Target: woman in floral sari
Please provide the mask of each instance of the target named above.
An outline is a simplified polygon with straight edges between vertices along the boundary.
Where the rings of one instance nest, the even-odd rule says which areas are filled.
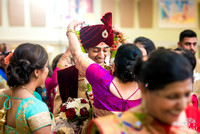
[[[7,83],[10,88],[3,91],[0,95],[0,134],[14,133],[27,134],[42,134],[51,133],[51,126],[52,122],[51,118],[50,113],[45,103],[35,98],[34,93],[35,89],[43,83],[44,83],[48,73],[48,54],[42,46],[35,44],[26,43],[18,46],[14,52],[7,69]]]
[[[190,111],[194,109],[191,106],[187,107],[191,99],[190,95],[192,91],[192,71],[191,66],[188,60],[183,57],[183,56],[169,50],[158,50],[151,53],[147,61],[143,61],[139,58],[135,65],[135,75],[137,75],[141,83],[140,87],[142,94],[142,104],[136,107],[129,110],[123,114],[116,115],[112,115],[95,119],[90,123],[88,134],[95,133],[108,134],[112,133],[117,134],[126,134],[130,133],[139,134],[190,134],[197,133],[189,128],[191,124],[189,121],[194,120],[198,121],[197,117],[189,115],[187,111],[192,112]],[[193,122],[197,128],[200,122]],[[193,112],[195,113],[195,108]]]

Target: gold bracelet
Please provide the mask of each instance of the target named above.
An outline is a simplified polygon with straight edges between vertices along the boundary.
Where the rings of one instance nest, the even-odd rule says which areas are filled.
[[[76,34],[76,31],[72,29],[68,29],[66,34],[68,38],[68,33],[70,33],[71,32]]]
[[[123,33],[119,40],[119,42],[123,44],[124,42],[125,44],[126,39],[127,39],[125,35]]]
[[[60,69],[64,69],[66,67],[64,66],[60,64],[59,64],[56,66]]]

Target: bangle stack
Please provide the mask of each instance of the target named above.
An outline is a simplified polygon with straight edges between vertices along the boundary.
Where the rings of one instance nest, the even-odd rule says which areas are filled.
[[[68,29],[66,33],[66,34],[68,38],[68,35],[70,32],[76,34],[76,31],[73,29]]]
[[[116,36],[119,38],[119,42],[123,44],[123,42],[124,44],[127,38],[123,35],[125,34],[121,34],[121,33]]]
[[[66,67],[64,66],[60,64],[59,64],[56,66],[60,69],[64,69]]]

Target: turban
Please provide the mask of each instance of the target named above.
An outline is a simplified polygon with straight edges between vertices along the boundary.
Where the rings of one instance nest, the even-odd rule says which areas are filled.
[[[102,42],[106,43],[107,45],[111,47],[114,43],[114,32],[112,28],[112,14],[111,12],[107,12],[101,19],[101,21],[105,24],[99,24],[90,26],[86,26],[82,28],[81,27],[80,34],[80,38],[82,45],[84,48],[85,49],[96,46],[97,45]]]

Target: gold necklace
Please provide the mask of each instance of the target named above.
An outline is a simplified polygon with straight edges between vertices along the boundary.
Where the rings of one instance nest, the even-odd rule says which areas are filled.
[[[34,92],[24,86],[20,86],[30,92],[33,96],[34,94]]]

